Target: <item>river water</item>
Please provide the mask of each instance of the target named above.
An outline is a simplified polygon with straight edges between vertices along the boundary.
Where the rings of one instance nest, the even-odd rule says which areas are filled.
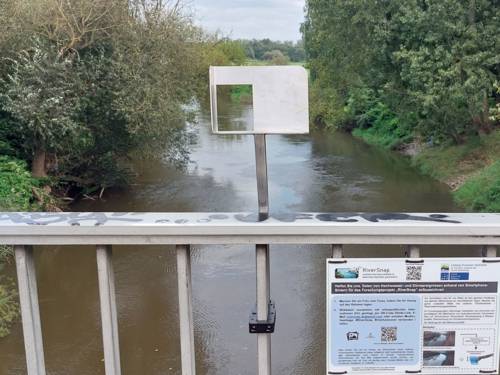
[[[376,211],[451,212],[457,210],[446,186],[418,173],[404,157],[369,146],[343,133],[316,131],[306,136],[267,136],[271,212],[302,211]],[[128,190],[107,192],[103,201],[81,201],[71,209],[77,211],[254,211],[257,205],[253,141],[252,136],[215,136],[210,133],[209,114],[203,110],[199,113],[195,141],[191,147],[191,162],[186,170],[180,171],[161,161],[136,162],[137,181]],[[256,375],[256,337],[248,334],[248,316],[255,299],[255,270],[254,249],[250,246],[193,246],[193,275],[195,334],[198,374]],[[169,246],[122,246],[114,248],[120,342],[123,374],[180,374],[175,251]],[[101,338],[95,250],[86,246],[54,247],[36,248],[40,303],[47,370],[49,374],[104,374]],[[328,246],[283,246],[271,246],[271,272],[272,296],[277,302],[277,326],[272,338],[273,370],[275,374],[324,374],[325,354],[325,259],[331,254]],[[17,323],[8,337],[0,340],[0,374],[25,374],[22,326]],[[399,256],[404,253],[402,247],[346,246],[346,256]],[[472,255],[468,249],[455,248],[438,250],[423,249],[423,255]],[[230,114],[236,125],[252,115],[247,109],[241,107]]]

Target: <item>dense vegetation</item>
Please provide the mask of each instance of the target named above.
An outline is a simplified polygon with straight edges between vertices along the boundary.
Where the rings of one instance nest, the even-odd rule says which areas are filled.
[[[447,148],[469,144],[487,144],[487,139],[499,128],[500,36],[500,4],[495,0],[401,0],[386,2],[377,2],[365,0],[346,1],[306,0],[306,19],[302,27],[312,82],[311,100],[313,120],[320,125],[346,129],[370,142],[392,149],[405,148],[411,142],[419,144],[423,152],[446,153]],[[469,184],[456,198],[469,209],[498,210],[498,194],[492,193],[480,204],[474,203],[473,197],[465,198],[473,189]],[[499,169],[493,166],[481,174],[488,192],[496,190],[500,183]],[[496,156],[492,158],[484,158],[480,168],[487,167],[498,160]],[[474,157],[474,152],[464,154],[460,161],[465,164]],[[447,169],[461,168],[448,161]],[[429,164],[422,163],[422,157],[418,165],[428,169]]]
[[[118,0],[103,2],[95,0],[77,1],[45,0],[25,1],[3,0],[1,20],[2,30],[0,42],[0,104],[2,128],[2,142],[10,155],[28,161],[34,177],[56,176],[61,186],[100,189],[120,184],[127,173],[126,159],[131,152],[139,152],[145,155],[154,154],[156,150],[168,150],[168,157],[180,162],[184,159],[182,125],[187,113],[182,107],[191,100],[199,86],[197,78],[203,71],[202,33],[184,15],[179,7],[172,7],[159,0],[155,2],[123,2]]]
[[[192,101],[206,94],[209,65],[245,64],[246,54],[240,42],[219,39],[195,26],[182,1],[158,0],[145,1],[139,0],[0,0],[0,211],[58,210],[59,202],[55,202],[54,196],[67,198],[85,195],[102,195],[106,188],[125,185],[133,174],[128,160],[132,157],[158,157],[167,159],[182,167],[188,160],[187,148],[189,140],[184,124],[191,116]],[[8,324],[18,316],[14,290],[10,286],[10,281],[0,278],[0,337],[8,332]],[[10,260],[12,251],[9,247],[0,247],[0,264]]]
[[[267,61],[275,65],[284,65],[291,61],[296,63],[305,61],[305,49],[302,41],[295,42],[287,41],[283,42],[279,41],[273,41],[269,39],[258,40],[254,39],[252,40],[239,40],[238,42],[243,46],[247,58],[251,60]]]

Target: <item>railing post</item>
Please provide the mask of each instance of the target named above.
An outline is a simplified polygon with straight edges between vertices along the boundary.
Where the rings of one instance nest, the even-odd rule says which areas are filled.
[[[269,245],[265,244],[256,244],[256,294],[257,316],[257,321],[268,321],[270,298],[270,268]],[[265,134],[257,134],[254,136],[255,146],[256,170],[257,184],[259,215],[259,221],[265,221],[269,216],[268,180],[267,171],[266,140]],[[258,375],[271,375],[271,333],[257,333],[258,371]]]
[[[100,302],[101,317],[105,368],[106,375],[121,375],[117,314],[115,288],[114,275],[112,261],[112,250],[111,246],[97,245],[96,249]]]
[[[420,258],[420,249],[418,246],[414,245],[410,245],[407,250],[406,252],[406,256],[410,258]]]
[[[257,134],[254,136],[255,148],[256,170],[257,185],[259,216],[259,221],[263,221],[267,219],[269,215],[269,207],[268,186],[267,163],[266,140],[266,136],[263,134]]]
[[[332,247],[332,258],[342,258],[344,257],[343,250],[343,245],[337,244],[333,244]]]
[[[269,261],[269,246],[264,244],[256,244],[256,291],[257,313],[257,321],[266,321],[268,318],[268,309],[270,301],[270,284]],[[258,375],[271,375],[271,334],[267,333],[257,333],[258,367]]]
[[[191,271],[190,245],[177,245],[176,248],[178,282],[179,314],[180,335],[182,375],[195,375],[195,359],[194,330],[192,300]]]
[[[45,369],[43,345],[41,327],[38,298],[36,274],[33,253],[33,248],[29,246],[19,246],[14,246],[15,254],[21,311],[23,331],[27,368],[27,375],[45,375]]]
[[[483,248],[483,256],[486,257],[496,257],[497,255],[497,246],[487,245]]]

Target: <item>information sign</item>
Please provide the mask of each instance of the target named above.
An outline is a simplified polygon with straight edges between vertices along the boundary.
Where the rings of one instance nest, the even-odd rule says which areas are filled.
[[[411,259],[400,258],[382,259],[327,259],[327,364],[328,374],[365,374],[382,373],[405,374],[411,373],[442,374],[498,374],[499,352],[499,302],[500,258],[433,258]]]

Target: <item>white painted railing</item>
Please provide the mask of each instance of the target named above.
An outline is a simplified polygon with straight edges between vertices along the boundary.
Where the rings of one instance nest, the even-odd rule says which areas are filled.
[[[244,213],[20,213],[0,213],[0,244],[14,245],[16,261],[28,375],[45,375],[45,369],[35,270],[32,245],[68,245],[83,244],[96,246],[105,366],[106,375],[116,375],[121,374],[115,292],[112,259],[112,245],[149,244],[177,244],[177,262],[182,375],[195,375],[195,365],[191,288],[190,244],[276,244],[280,243],[309,244],[332,244],[332,257],[343,257],[343,244],[408,244],[406,256],[419,258],[419,245],[484,245],[483,256],[496,256],[497,248],[500,243],[500,214],[454,214],[400,213],[298,213],[274,215],[264,221],[258,221],[257,215]],[[258,307],[269,303],[269,275],[257,273],[257,293]],[[267,366],[259,366],[259,375],[270,373]],[[265,261],[269,257],[260,257],[257,251],[257,270],[261,261]],[[259,341],[269,335],[260,333]]]

